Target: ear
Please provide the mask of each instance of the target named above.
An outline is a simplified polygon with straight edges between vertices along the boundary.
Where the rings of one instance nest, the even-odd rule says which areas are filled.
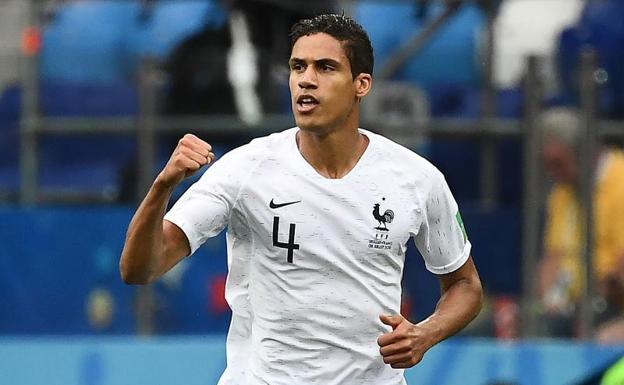
[[[371,89],[372,85],[372,75],[365,73],[360,73],[355,77],[354,82],[356,89],[356,97],[361,98],[367,95]]]

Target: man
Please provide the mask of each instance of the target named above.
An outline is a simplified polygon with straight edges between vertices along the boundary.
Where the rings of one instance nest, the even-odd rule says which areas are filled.
[[[579,168],[577,157],[580,140],[580,117],[575,109],[559,107],[547,111],[541,116],[540,123],[543,142],[542,153],[547,172],[554,182],[548,197],[546,228],[544,239],[544,257],[540,263],[539,288],[544,317],[544,332],[550,336],[569,337],[576,335],[576,312],[584,285],[584,266],[582,260],[583,230],[583,220],[578,198]],[[602,146],[595,162],[594,213],[593,223],[594,231],[593,269],[598,293],[604,298],[606,307],[598,316],[598,323],[619,318],[622,314],[624,297],[624,231],[624,162],[624,153],[619,149]]]
[[[338,15],[323,15],[296,23],[291,32],[290,88],[297,127],[259,139],[228,153],[207,170],[163,218],[170,192],[180,181],[214,159],[210,145],[190,134],[183,138],[132,219],[120,263],[122,278],[128,283],[151,283],[183,258],[196,250],[207,237],[214,236],[227,227],[229,273],[225,293],[233,314],[227,341],[227,366],[219,384],[404,384],[402,369],[416,365],[430,347],[463,328],[479,312],[482,290],[457,206],[441,173],[424,159],[389,140],[358,127],[360,102],[372,86],[373,54],[366,32],[350,18]],[[401,277],[408,238],[414,237],[428,268],[440,278],[442,295],[434,314],[415,325],[398,314],[401,296]]]

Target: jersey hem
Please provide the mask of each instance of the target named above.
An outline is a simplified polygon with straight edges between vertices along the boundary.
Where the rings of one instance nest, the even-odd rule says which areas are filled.
[[[453,272],[457,270],[464,265],[464,263],[469,259],[471,249],[471,245],[470,241],[466,241],[463,250],[461,254],[457,259],[450,263],[446,265],[439,267],[435,267],[428,264],[425,264],[428,271],[432,272],[432,273],[437,275],[446,274]]]
[[[201,245],[201,243],[193,241],[190,235],[193,230],[191,226],[184,220],[175,216],[175,214],[167,213],[163,219],[168,221],[180,228],[185,235],[189,244],[190,250],[189,256],[193,254]]]

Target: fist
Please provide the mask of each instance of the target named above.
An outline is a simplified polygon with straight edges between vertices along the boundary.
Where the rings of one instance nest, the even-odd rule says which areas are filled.
[[[378,338],[377,342],[380,347],[380,353],[385,363],[390,364],[392,368],[409,368],[420,362],[425,353],[431,346],[429,337],[424,329],[411,323],[399,314],[391,316],[385,315],[380,315],[380,320],[385,324],[391,326],[393,330],[382,335]]]
[[[192,134],[186,134],[181,138],[166,165],[157,178],[157,181],[168,187],[174,187],[178,184],[185,178],[193,174],[203,166],[212,162],[215,157],[211,145]]]

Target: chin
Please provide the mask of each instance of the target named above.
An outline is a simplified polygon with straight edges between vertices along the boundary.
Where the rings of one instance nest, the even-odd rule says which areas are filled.
[[[295,117],[295,121],[298,127],[303,130],[310,131],[315,131],[321,130],[323,126],[319,122],[314,119],[310,119],[306,117]]]

